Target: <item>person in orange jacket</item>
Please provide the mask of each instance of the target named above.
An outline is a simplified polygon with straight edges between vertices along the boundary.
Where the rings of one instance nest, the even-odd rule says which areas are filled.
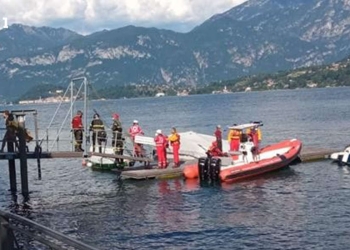
[[[230,150],[233,151],[238,151],[239,149],[240,143],[240,139],[241,133],[240,131],[235,129],[231,129],[229,132],[228,136],[228,140],[230,144]]]
[[[156,132],[154,140],[155,141],[157,154],[158,160],[158,168],[166,168],[165,151],[166,139],[162,133],[162,132],[159,128]]]
[[[171,134],[168,138],[171,145],[173,149],[174,164],[174,168],[176,168],[180,166],[179,156],[180,140],[180,136],[177,132],[177,131],[175,127],[173,127],[171,133]]]

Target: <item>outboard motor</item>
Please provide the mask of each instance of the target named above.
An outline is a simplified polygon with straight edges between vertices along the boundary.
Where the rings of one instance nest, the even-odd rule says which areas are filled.
[[[209,168],[209,164],[210,158],[206,157],[202,157],[198,159],[198,170],[200,182],[201,181],[209,180],[208,179],[209,172],[208,174]]]
[[[345,165],[342,160],[343,159],[343,155],[341,153],[339,156],[338,154],[337,161],[339,167],[340,167]]]
[[[210,161],[209,173],[209,177],[212,183],[215,182],[220,182],[220,176],[221,160],[220,158],[211,158]]]

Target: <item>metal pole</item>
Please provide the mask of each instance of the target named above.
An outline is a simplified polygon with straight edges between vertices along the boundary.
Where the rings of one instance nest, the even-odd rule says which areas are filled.
[[[16,193],[17,191],[16,171],[16,169],[14,155],[13,155],[9,157],[11,157],[8,161],[9,170],[10,184],[10,189],[11,193]],[[9,141],[7,141],[7,148],[9,153],[13,153],[15,151],[14,148],[14,143]]]
[[[59,129],[57,129],[57,136],[56,141],[57,147],[57,151],[59,151]]]
[[[47,151],[49,151],[49,131],[50,130],[46,129],[46,137]]]
[[[84,76],[83,84],[84,82],[84,127],[85,133],[84,150],[84,157],[88,156],[87,155],[87,139],[89,136],[88,126],[87,121],[87,92],[88,90],[87,85],[88,83],[86,78]]]
[[[74,120],[73,119],[73,109],[74,99],[73,101],[74,97],[74,84],[73,79],[70,84],[71,91],[70,104],[71,110],[70,114],[71,118],[70,121]],[[74,138],[73,134],[74,134],[72,130],[71,135],[71,150],[74,151]]]

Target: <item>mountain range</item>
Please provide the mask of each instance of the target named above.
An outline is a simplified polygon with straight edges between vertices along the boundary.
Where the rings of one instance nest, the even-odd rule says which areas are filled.
[[[72,78],[85,75],[95,88],[101,88],[139,84],[141,85],[154,84],[176,86],[196,86],[215,81],[232,79],[253,74],[264,73],[330,63],[340,60],[350,54],[350,0],[249,0],[225,12],[214,16],[187,33],[180,33],[169,30],[129,26],[109,31],[105,30],[84,36],[63,28],[57,29],[46,27],[31,27],[20,24],[11,25],[8,29],[0,30],[0,92],[11,98],[16,98],[32,87],[41,83],[55,84],[66,87]]]

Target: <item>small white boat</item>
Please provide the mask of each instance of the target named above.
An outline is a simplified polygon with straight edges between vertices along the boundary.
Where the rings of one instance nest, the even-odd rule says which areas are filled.
[[[330,155],[330,159],[331,159],[335,162],[340,163],[338,164],[344,165],[342,164],[350,165],[350,145],[349,145],[345,147],[344,151],[334,153]]]

